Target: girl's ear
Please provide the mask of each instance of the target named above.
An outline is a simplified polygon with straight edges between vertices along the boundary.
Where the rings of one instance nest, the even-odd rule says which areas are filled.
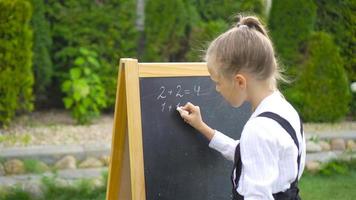
[[[245,89],[247,85],[247,82],[245,76],[241,74],[236,74],[234,78],[235,85],[241,89]]]

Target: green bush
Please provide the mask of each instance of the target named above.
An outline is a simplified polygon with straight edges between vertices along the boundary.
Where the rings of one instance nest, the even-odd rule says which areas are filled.
[[[335,1],[319,0],[315,0],[318,7],[317,14],[316,29],[327,32],[333,35],[335,42],[340,48],[340,53],[343,58],[345,62],[344,66],[348,74],[349,81],[356,81],[356,59],[355,55],[356,49],[356,30],[355,26],[356,20],[355,15],[356,5],[356,1],[352,0]]]
[[[297,108],[305,121],[324,122],[329,122],[336,121],[345,116],[348,111],[348,104],[350,100],[350,90],[346,74],[343,67],[343,63],[338,51],[338,47],[334,43],[331,36],[323,32],[318,32],[313,34],[311,38],[308,42],[306,53],[307,53],[307,59],[301,68],[301,74],[294,87],[287,90],[287,95],[290,100]]]
[[[26,173],[34,173],[38,174],[43,173],[48,170],[49,170],[49,168],[41,163],[39,160],[31,159],[27,159],[23,160],[23,161]]]
[[[22,188],[18,187],[12,187],[14,188],[10,188],[8,191],[2,192],[0,194],[0,200],[33,200],[30,193],[23,190]]]
[[[115,103],[117,70],[118,68],[117,64],[120,57],[132,57],[136,56],[137,36],[135,25],[136,12],[134,0],[89,1],[85,0],[68,0],[64,1],[52,0],[47,0],[47,10],[46,14],[51,26],[51,32],[53,41],[57,41],[52,45],[51,53],[55,71],[56,71],[54,82],[50,91],[51,101],[56,105],[61,105],[61,102],[55,102],[62,98],[62,94],[60,90],[61,76],[67,74],[75,59],[80,55],[79,48],[84,47],[92,50],[98,53],[98,58],[101,64],[100,76],[105,87],[106,94],[108,98],[108,105],[111,106]]]
[[[204,22],[208,22],[214,20],[222,20],[226,22],[227,21],[233,17],[240,11],[241,3],[241,2],[245,2],[249,0],[238,1],[234,0],[196,0],[195,3],[195,7],[196,7],[199,14],[199,15]]]
[[[305,42],[309,37],[311,33],[314,29],[314,25],[316,16],[316,6],[312,0],[291,1],[277,0],[273,0],[272,6],[269,17],[269,28],[271,31],[271,36],[279,57],[283,64],[287,65],[289,67],[295,66],[304,59],[303,52]],[[295,75],[295,68],[288,73]]]
[[[228,0],[220,1],[213,1],[199,0],[195,2],[196,8],[200,16],[200,19],[196,25],[191,28],[191,32],[189,34],[189,48],[186,54],[185,59],[189,61],[201,61],[210,42],[220,34],[227,30],[228,30],[230,21],[233,27],[237,23],[237,19],[232,17],[234,17],[238,14],[242,14],[246,15],[251,14],[258,15],[263,21],[264,15],[264,0],[254,0],[232,1]]]
[[[29,23],[32,12],[31,4],[24,0],[2,0],[0,3],[0,81],[0,126],[8,124],[17,111],[29,111],[33,109],[33,102],[32,89],[33,83],[32,62],[32,32]]]
[[[336,44],[340,47],[340,53],[344,61],[344,67],[347,73],[348,77],[351,82],[356,80],[356,58],[354,55],[356,51],[356,41],[355,16],[354,12],[356,9],[356,1],[351,0],[337,1],[315,0],[318,7],[317,14],[316,29],[327,32],[333,35],[334,40]],[[356,118],[356,94],[352,93],[353,97],[350,106],[350,113],[351,117]]]
[[[76,119],[79,124],[84,124],[90,122],[91,119],[100,115],[100,110],[107,106],[107,98],[105,93],[105,89],[100,77],[96,74],[100,69],[100,64],[97,59],[97,54],[84,48],[80,48],[81,56],[75,59],[74,65],[70,70],[69,77],[66,78],[62,84],[62,91],[67,95],[63,99],[64,104],[66,108],[72,110],[72,116]]]
[[[267,13],[265,13],[266,1],[264,0],[244,0],[240,2],[242,3],[241,4],[239,10],[240,12],[244,12],[251,13],[258,16],[262,22],[263,20],[264,22]]]
[[[34,91],[36,99],[36,107],[40,107],[45,104],[48,97],[46,90],[51,83],[52,76],[53,72],[53,68],[51,58],[49,53],[51,46],[52,42],[50,32],[49,24],[45,17],[45,6],[43,0],[31,0],[33,7],[34,12],[31,20],[31,24],[33,31],[33,68],[35,79]]]
[[[202,61],[202,56],[204,56],[204,53],[208,46],[210,41],[212,40],[220,34],[228,29],[228,25],[225,21],[221,20],[215,20],[217,21],[202,22],[200,23],[196,26],[192,28],[192,31],[190,35],[190,46],[189,51],[188,51],[186,56],[187,60],[192,61]]]
[[[146,13],[145,20],[145,28],[144,32],[145,36],[145,47],[143,59],[145,61],[183,61],[188,45],[188,35],[194,24],[196,24],[199,18],[194,6],[187,0],[168,1],[154,0],[149,0],[146,2],[145,13]]]

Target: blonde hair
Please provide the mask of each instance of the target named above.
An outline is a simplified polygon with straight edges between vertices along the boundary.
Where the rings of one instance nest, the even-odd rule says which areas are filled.
[[[287,82],[285,78],[282,75],[281,70],[278,66],[275,56],[273,46],[265,28],[258,19],[257,17],[249,16],[244,17],[239,15],[238,23],[233,27],[213,40],[210,44],[206,52],[205,59],[208,63],[208,67],[212,67],[211,64],[218,65],[215,66],[222,75],[226,77],[230,77],[241,71],[246,71],[255,75],[258,80],[264,80],[271,79],[271,83],[273,86],[277,86],[277,81],[280,80]]]

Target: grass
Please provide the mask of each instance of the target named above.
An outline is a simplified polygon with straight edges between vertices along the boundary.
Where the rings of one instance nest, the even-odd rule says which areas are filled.
[[[75,185],[71,186],[58,186],[58,184],[52,179],[46,179],[45,178],[44,183],[46,185],[45,198],[43,199],[60,200],[66,200],[70,199],[75,200],[104,200],[105,198],[106,188],[105,186],[99,187],[94,187],[93,183],[89,180],[84,180],[78,181]]]
[[[44,191],[43,197],[39,197],[35,198],[30,193],[22,191],[21,187],[15,187],[11,188],[5,192],[0,190],[0,200],[105,200],[106,190],[106,184],[99,186],[95,186],[92,180],[85,179],[77,181],[73,184],[69,185],[63,185],[59,183],[55,177],[43,177],[42,181],[43,185]],[[102,176],[103,176],[103,182],[106,183],[107,179],[107,172],[104,172]]]
[[[299,185],[301,192],[301,196],[303,200],[334,200],[338,199],[347,200],[354,200],[356,196],[356,159],[350,162],[335,161],[325,165],[321,171],[317,174],[304,173]],[[0,200],[69,200],[105,200],[106,185],[95,187],[93,185],[89,180],[81,180],[70,186],[62,186],[56,182],[55,178],[51,178],[45,177],[42,181],[45,189],[43,198],[34,198],[29,194],[18,188],[13,188],[6,192],[0,192]],[[106,183],[107,177],[107,172],[103,172],[104,183]]]
[[[8,134],[0,135],[0,143],[6,143],[10,145],[15,145],[13,144],[19,143],[24,145],[28,145],[31,141],[32,140],[32,136],[30,134],[26,133],[20,135],[12,134]]]
[[[307,174],[303,176],[299,184],[301,192],[301,198],[304,200],[335,200],[339,199],[346,200],[354,200],[356,196],[356,169],[346,174],[338,174],[329,176],[321,175],[313,175]]]
[[[24,163],[25,171],[28,173],[35,173],[37,174],[45,172],[49,170],[49,167],[44,165],[44,164],[37,160],[33,159],[26,159],[22,162]]]
[[[356,196],[356,159],[353,159],[349,161],[341,161],[336,160],[323,165],[321,169],[318,174],[313,174],[306,172],[304,173],[299,185],[301,192],[301,198],[307,200],[333,200],[337,199],[348,200],[354,200]]]

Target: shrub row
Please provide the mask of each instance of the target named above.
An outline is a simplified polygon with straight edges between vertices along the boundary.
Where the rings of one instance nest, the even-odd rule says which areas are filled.
[[[0,3],[0,81],[0,126],[5,125],[10,122],[11,118],[15,115],[16,111],[20,112],[25,111],[31,111],[33,107],[33,101],[32,88],[34,80],[33,81],[32,62],[32,32],[30,26],[30,21],[32,12],[32,8],[29,2],[22,0],[1,0]]]
[[[352,11],[356,8],[353,0],[327,2],[323,0],[286,1],[274,0],[269,15],[266,11],[265,0],[196,0],[192,1],[184,0],[171,1],[149,0],[145,1],[144,29],[136,29],[136,1],[132,0],[91,1],[81,0],[58,1],[54,0],[0,0],[3,11],[0,15],[0,64],[0,123],[7,123],[17,111],[31,110],[34,98],[31,91],[33,86],[37,108],[46,107],[65,107],[72,110],[79,122],[91,121],[84,117],[88,112],[95,117],[103,108],[112,109],[115,100],[117,69],[117,63],[120,57],[136,57],[141,61],[200,61],[208,42],[235,23],[234,14],[242,11],[259,15],[268,25],[280,59],[287,69],[287,74],[295,80],[295,84],[283,86],[288,98],[295,104],[305,120],[312,121],[336,121],[347,115],[350,99],[349,84],[345,78],[345,69],[350,80],[355,80],[355,61],[353,57],[355,38]],[[96,96],[91,101],[96,102],[94,107],[87,104],[92,104],[78,98],[82,93],[76,94],[78,84],[72,80],[71,73],[84,70],[80,77],[87,82],[85,88],[89,87],[94,92],[83,95]],[[91,52],[91,60],[95,60],[100,66],[87,61],[78,65],[78,60],[83,59],[83,50]],[[327,100],[317,103],[319,97],[312,92],[323,94]],[[33,6],[34,14],[31,18],[30,2]],[[15,16],[8,20],[10,14]],[[99,85],[91,81],[95,79]],[[100,95],[96,95],[99,87]],[[33,30],[33,39],[31,32],[31,26]],[[80,88],[85,86],[82,82]]]

